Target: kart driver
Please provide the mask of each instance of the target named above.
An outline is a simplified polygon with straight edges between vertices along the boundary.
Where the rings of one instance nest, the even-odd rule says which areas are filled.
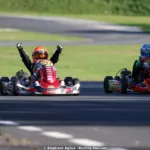
[[[32,77],[34,75],[33,70],[35,64],[38,60],[43,59],[48,59],[48,52],[46,48],[42,46],[38,46],[33,50],[32,55],[33,62],[31,62],[31,61],[27,53],[26,53],[24,48],[22,47],[22,43],[17,43],[17,45],[16,46],[22,59],[22,60],[27,68],[31,74]],[[58,45],[57,44],[57,48],[56,50],[50,59],[50,60],[53,64],[54,65],[58,62],[59,58],[59,56],[62,50],[62,46]]]
[[[143,81],[144,79],[139,78],[139,74],[140,72],[149,68],[149,65],[145,66],[144,64],[144,60],[146,59],[150,59],[150,44],[146,44],[142,45],[142,46],[140,50],[140,55],[138,60],[135,60],[133,67],[132,75],[133,79],[133,83],[138,83]]]

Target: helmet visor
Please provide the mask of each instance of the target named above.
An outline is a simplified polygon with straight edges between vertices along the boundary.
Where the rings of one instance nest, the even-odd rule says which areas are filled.
[[[48,53],[46,52],[42,53],[36,52],[34,52],[32,56],[34,60],[35,59],[47,59],[48,57]]]
[[[142,52],[142,56],[145,58],[150,58],[150,52]]]

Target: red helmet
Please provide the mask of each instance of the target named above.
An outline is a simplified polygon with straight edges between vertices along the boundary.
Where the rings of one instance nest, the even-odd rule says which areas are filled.
[[[33,62],[36,63],[38,60],[43,59],[48,59],[48,52],[46,48],[42,46],[39,46],[35,48],[32,53]]]

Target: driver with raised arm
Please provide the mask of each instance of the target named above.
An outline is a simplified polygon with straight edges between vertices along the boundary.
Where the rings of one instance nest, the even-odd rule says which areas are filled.
[[[17,43],[17,45],[16,46],[18,50],[24,64],[27,68],[29,71],[31,75],[32,78],[33,76],[35,80],[38,76],[35,74],[34,74],[33,70],[35,65],[39,60],[44,59],[48,59],[48,53],[47,49],[43,46],[38,46],[35,48],[34,49],[32,53],[32,57],[33,63],[30,59],[28,55],[23,47],[21,43]],[[54,53],[51,57],[50,60],[54,66],[57,62],[58,62],[60,53],[62,52],[62,46],[58,45],[57,44],[57,48]],[[19,74],[19,73],[24,71],[21,71],[23,70],[19,71],[15,74]]]

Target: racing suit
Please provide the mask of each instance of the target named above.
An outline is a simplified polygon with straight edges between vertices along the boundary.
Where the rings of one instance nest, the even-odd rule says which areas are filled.
[[[31,62],[31,61],[28,55],[25,51],[23,47],[20,45],[19,46],[17,45],[18,50],[23,62],[31,74],[32,77],[33,75],[33,69],[35,64]],[[63,48],[59,45],[58,45],[56,50],[50,59],[50,61],[54,64],[56,64],[58,62],[60,53],[61,53],[62,49]]]

